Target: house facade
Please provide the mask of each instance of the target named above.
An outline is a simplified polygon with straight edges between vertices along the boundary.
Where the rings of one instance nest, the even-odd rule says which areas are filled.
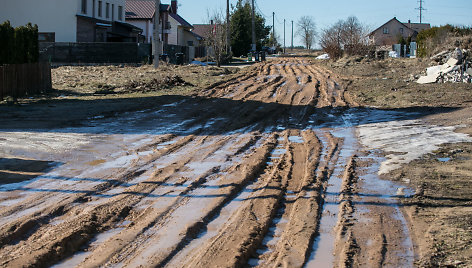
[[[55,42],[129,42],[136,41],[138,37],[141,33],[140,29],[125,22],[125,0],[43,0],[39,1],[35,0],[3,0],[4,2],[0,11],[0,22],[8,20],[11,22],[12,26],[17,27],[28,23],[37,24],[40,32],[39,37],[40,41]]]
[[[145,0],[126,0],[126,22],[135,26],[143,30],[143,38],[142,42],[147,43],[152,43],[154,25],[155,13],[155,1]],[[159,10],[160,8],[160,20],[159,24],[160,30],[160,35],[161,41],[165,44],[167,44],[168,36],[170,29],[170,24],[168,20],[171,7],[166,4],[161,4]]]
[[[430,24],[410,23],[412,22],[404,23],[400,22],[395,16],[394,18],[390,20],[369,34],[369,40],[370,44],[377,46],[392,46],[393,44],[397,44],[400,38],[403,37],[405,40],[411,37],[412,41],[416,41],[416,37],[420,31],[430,28]]]
[[[169,36],[169,44],[175,45],[186,46],[200,46],[201,44],[202,38],[198,35],[193,32],[193,26],[180,16],[174,13],[170,13],[169,16],[170,17],[169,22],[171,26]]]
[[[192,32],[193,26],[178,14],[178,0],[171,0],[171,4],[160,4],[160,20],[159,24],[160,30],[160,35],[163,45],[197,46],[200,46],[202,42],[202,37]],[[126,21],[131,24],[142,29],[145,37],[144,42],[152,43],[152,38],[154,25],[155,11],[155,1],[151,0],[126,0]]]

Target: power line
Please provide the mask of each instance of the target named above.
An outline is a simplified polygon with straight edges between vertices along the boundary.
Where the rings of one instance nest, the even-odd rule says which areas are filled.
[[[275,17],[278,24],[282,24],[284,23],[280,21],[277,15]]]
[[[262,11],[258,5],[256,0],[255,2],[254,2],[257,9],[262,16],[266,19],[270,19],[270,17],[266,16]]]
[[[423,4],[424,0],[418,0],[419,6],[419,7],[415,9],[419,10],[420,16],[419,14],[420,22],[421,23],[422,23],[423,15],[422,13],[427,9],[423,8]]]

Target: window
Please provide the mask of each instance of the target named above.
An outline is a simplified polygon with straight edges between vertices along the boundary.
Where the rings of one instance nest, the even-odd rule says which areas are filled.
[[[87,0],[82,0],[81,9],[82,13],[85,14],[87,13]]]
[[[55,42],[55,32],[46,32],[42,33],[38,33],[38,41],[41,42]]]
[[[106,18],[110,18],[110,4],[108,3],[106,3]]]
[[[118,20],[122,21],[123,19],[123,8],[122,6],[118,6]]]
[[[95,18],[95,14],[96,4],[96,0],[92,0],[92,17]]]
[[[103,16],[102,7],[102,1],[97,2],[99,3],[98,6],[98,16],[101,17]]]
[[[403,28],[400,28],[400,33],[403,34],[404,30]]]
[[[383,32],[384,34],[388,34],[389,32],[389,30],[386,26],[384,29],[383,27]]]
[[[113,3],[111,8],[112,10],[111,9],[112,12],[112,21],[114,21],[114,5]]]

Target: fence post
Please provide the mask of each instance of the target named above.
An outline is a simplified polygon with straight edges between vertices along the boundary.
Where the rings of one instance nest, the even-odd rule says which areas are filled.
[[[3,66],[0,66],[0,101],[2,101],[4,97],[4,68]]]

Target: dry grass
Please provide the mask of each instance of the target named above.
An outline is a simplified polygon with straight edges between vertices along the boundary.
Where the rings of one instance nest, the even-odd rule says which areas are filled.
[[[405,203],[411,206],[412,216],[411,220],[415,223],[414,232],[419,239],[427,242],[423,246],[422,255],[417,265],[421,267],[472,267],[472,248],[470,244],[472,240],[472,188],[471,183],[472,171],[471,167],[472,149],[472,143],[461,144],[447,145],[419,160],[414,161],[407,166],[395,172],[397,176],[411,181],[412,185],[424,188],[424,194],[405,201]],[[437,158],[450,158],[449,162],[440,162]]]
[[[102,66],[84,67],[60,67],[52,70],[53,87],[55,90],[53,96],[72,98],[101,98],[104,94],[108,98],[119,98],[139,95],[148,96],[153,96],[170,94],[187,95],[197,90],[224,79],[228,79],[233,74],[239,71],[237,68],[220,68],[212,66],[205,66],[189,65],[185,66],[165,65],[156,70],[151,65],[146,65],[139,67]]]
[[[399,108],[424,106],[429,107],[462,107],[469,106],[472,102],[472,88],[470,84],[460,83],[453,83],[420,85],[415,82],[418,75],[422,74],[429,65],[431,61],[422,59],[389,59],[380,61],[363,59],[359,60],[353,57],[348,58],[343,58],[335,62],[331,61],[319,61],[319,63],[324,65],[335,72],[343,75],[347,80],[352,81],[348,89],[349,92],[357,102],[367,106],[372,106],[386,108]]]

